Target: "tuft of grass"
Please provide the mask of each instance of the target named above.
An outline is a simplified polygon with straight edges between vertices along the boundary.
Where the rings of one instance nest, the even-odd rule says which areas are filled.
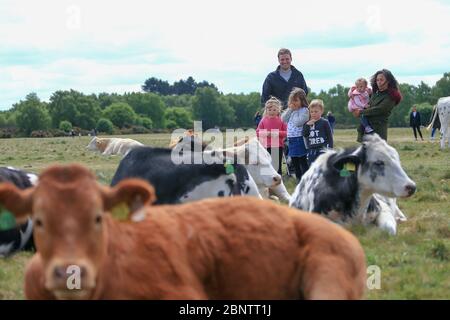
[[[450,256],[450,252],[446,245],[442,242],[441,241],[437,241],[432,245],[431,250],[431,256],[437,259],[442,261],[446,261],[449,260]]]

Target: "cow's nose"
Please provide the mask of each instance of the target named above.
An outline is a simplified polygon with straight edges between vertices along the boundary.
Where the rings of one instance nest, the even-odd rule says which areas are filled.
[[[408,196],[410,196],[414,194],[416,190],[416,186],[414,185],[407,185],[405,188],[405,189],[408,194]]]
[[[72,274],[74,274],[74,272],[78,272],[78,274],[81,278],[85,278],[87,274],[87,269],[86,267],[82,265],[68,264],[61,264],[63,265],[58,265],[54,267],[53,272],[54,277],[57,279],[65,279]],[[74,269],[73,266],[77,266],[77,269]]]
[[[64,266],[55,266],[53,272],[54,277],[58,279],[62,279],[67,277],[67,273],[66,272],[67,268]]]

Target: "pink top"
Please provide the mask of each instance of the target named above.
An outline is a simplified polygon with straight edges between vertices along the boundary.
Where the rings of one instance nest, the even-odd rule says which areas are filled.
[[[279,116],[274,118],[270,118],[265,116],[260,122],[256,131],[258,138],[261,143],[265,148],[272,147],[283,147],[283,142],[287,135],[287,124],[283,122]]]
[[[350,99],[348,103],[348,109],[351,113],[352,112],[356,110],[361,110],[367,108],[368,104],[370,98],[371,90],[372,89],[368,88],[362,93],[358,91],[355,87],[353,87],[349,89],[348,95]]]

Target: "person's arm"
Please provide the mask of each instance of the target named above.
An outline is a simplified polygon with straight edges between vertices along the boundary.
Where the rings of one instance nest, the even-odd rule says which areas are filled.
[[[303,126],[309,119],[309,112],[302,112],[297,114],[299,115],[294,119],[294,123],[293,124],[298,127],[303,127]]]
[[[328,146],[329,148],[333,148],[333,135],[331,129],[331,127],[328,121],[325,121],[325,130],[328,141]]]
[[[282,113],[281,118],[283,122],[288,123],[293,111],[291,108],[288,108]]]
[[[306,124],[304,124],[302,134],[303,132],[303,137],[308,138],[310,135],[310,125]]]
[[[261,99],[261,105],[264,106],[265,102],[269,99],[272,92],[272,87],[270,77],[270,73],[266,78],[263,84]]]
[[[395,102],[388,97],[385,97],[379,104],[375,106],[370,107],[361,111],[360,114],[361,114],[365,116],[378,116],[388,114],[395,104]]]
[[[264,122],[265,122],[263,118],[259,123],[258,128],[257,126],[256,133],[258,138],[263,136],[267,136],[267,130],[265,129]]]
[[[286,123],[282,121],[281,123],[281,127],[279,131],[279,135],[280,139],[283,139],[287,137],[287,127]]]
[[[308,88],[306,82],[302,73],[300,71],[300,84],[301,88],[305,91],[306,95],[308,95]]]

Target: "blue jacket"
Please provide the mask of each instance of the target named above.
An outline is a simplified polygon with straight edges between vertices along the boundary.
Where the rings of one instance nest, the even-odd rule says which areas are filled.
[[[288,82],[283,79],[279,73],[280,67],[279,65],[276,70],[268,74],[264,82],[262,91],[261,102],[263,106],[271,95],[281,100],[284,106],[286,108],[288,99],[290,93],[294,87],[302,88],[308,95],[308,89],[302,73],[293,66],[291,65],[292,74]]]

